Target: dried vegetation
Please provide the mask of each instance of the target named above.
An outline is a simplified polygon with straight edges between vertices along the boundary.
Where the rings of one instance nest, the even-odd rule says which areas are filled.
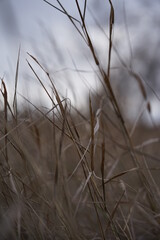
[[[18,55],[13,106],[8,101],[8,93],[4,79],[1,79],[1,89],[4,105],[0,120],[0,149],[0,231],[1,239],[78,239],[131,239],[160,239],[160,204],[159,173],[160,169],[159,158],[159,130],[136,125],[132,128],[126,125],[119,106],[119,102],[114,93],[111,83],[110,70],[112,46],[112,34],[114,22],[114,9],[111,1],[109,0],[110,13],[108,65],[106,70],[101,66],[88,32],[85,20],[87,0],[84,1],[84,8],[80,9],[79,2],[75,0],[79,14],[80,20],[73,18],[57,0],[61,12],[66,15],[77,30],[91,52],[100,78],[103,83],[105,94],[102,98],[98,95],[89,97],[88,106],[88,116],[84,115],[74,108],[68,100],[60,96],[50,75],[40,63],[36,57],[28,54],[28,64],[35,77],[40,83],[52,103],[53,107],[45,112],[27,100],[31,107],[22,113],[17,111],[17,88],[19,61],[19,53]],[[53,98],[32,66],[32,61],[40,67],[47,76],[54,94]],[[144,98],[149,112],[150,108],[143,83],[139,76],[130,69],[131,74],[139,84],[139,90]],[[96,109],[92,102],[98,99]],[[104,106],[107,101],[107,108]]]

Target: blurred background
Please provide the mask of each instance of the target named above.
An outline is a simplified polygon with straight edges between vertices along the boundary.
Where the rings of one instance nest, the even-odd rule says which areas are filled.
[[[65,15],[42,0],[0,0],[0,77],[3,78],[8,88],[10,102],[13,98],[18,50],[20,46],[20,61],[18,83],[18,98],[19,106],[24,107],[24,101],[23,96],[36,104],[49,108],[51,105],[50,101],[29,67],[26,60],[28,60],[44,83],[51,90],[48,80],[43,72],[28,55],[27,53],[33,55],[50,74],[58,90],[63,97],[68,97],[76,107],[84,110],[88,105],[88,93],[103,95],[103,89],[97,74],[97,69],[94,63],[90,52],[82,38]],[[120,100],[121,109],[123,113],[129,121],[135,121],[137,117],[142,116],[142,121],[149,125],[153,123],[158,125],[160,121],[160,23],[160,1],[156,0],[152,1],[148,0],[122,1],[114,0],[113,2],[115,13],[115,22],[114,26],[111,77],[112,85],[116,95]],[[101,1],[93,0],[87,2],[86,21],[91,38],[98,57],[102,65],[107,69],[108,47],[108,33],[109,15],[110,7],[108,1]],[[62,0],[61,2],[71,16],[79,19],[75,1],[73,0],[66,1]],[[144,86],[147,93],[147,101],[145,102],[140,90],[137,81],[130,75],[129,70],[133,71],[141,77]],[[146,106],[149,101],[151,108],[151,113],[148,118]],[[50,0],[50,3],[60,8],[57,1]]]

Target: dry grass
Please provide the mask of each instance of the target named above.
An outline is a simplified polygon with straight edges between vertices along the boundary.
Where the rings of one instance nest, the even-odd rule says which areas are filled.
[[[160,217],[159,162],[159,129],[150,129],[146,127],[135,125],[133,129],[125,123],[119,106],[120,102],[116,97],[112,88],[110,71],[111,65],[112,39],[112,33],[114,22],[114,9],[111,1],[109,0],[110,12],[109,41],[108,63],[107,70],[102,67],[95,51],[86,26],[85,19],[87,1],[84,1],[84,8],[82,12],[77,0],[75,0],[79,14],[80,20],[74,19],[57,0],[61,11],[65,14],[76,28],[90,50],[98,70],[100,81],[103,81],[105,96],[101,97],[97,94],[89,97],[88,106],[88,116],[84,115],[74,108],[67,99],[63,99],[59,94],[50,75],[34,56],[28,54],[28,64],[35,77],[39,82],[54,106],[45,112],[26,99],[32,107],[20,114],[17,109],[17,87],[20,50],[18,55],[13,108],[8,101],[8,92],[4,81],[2,78],[1,92],[4,103],[4,109],[1,113],[0,145],[1,149],[0,160],[0,201],[1,205],[0,212],[0,231],[1,239],[103,239],[160,239]],[[48,77],[54,96],[53,98],[32,66],[32,62],[36,63]],[[138,81],[143,98],[147,102],[147,95],[142,81],[136,73],[128,69],[131,75]],[[146,104],[150,112],[149,103]]]

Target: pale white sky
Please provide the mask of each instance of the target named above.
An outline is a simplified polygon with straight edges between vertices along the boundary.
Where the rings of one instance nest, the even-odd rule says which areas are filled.
[[[63,95],[67,95],[73,101],[77,104],[81,98],[81,106],[85,104],[87,94],[89,86],[98,89],[100,86],[94,78],[94,74],[90,72],[78,75],[76,72],[67,70],[58,72],[60,69],[69,68],[75,69],[75,64],[78,69],[93,71],[91,64],[95,67],[91,59],[88,51],[83,42],[66,17],[51,7],[42,0],[0,0],[0,51],[1,55],[0,60],[0,77],[4,77],[9,89],[13,89],[14,83],[14,78],[19,44],[21,44],[20,75],[19,78],[18,91],[27,96],[35,100],[40,94],[47,104],[48,99],[44,95],[43,91],[38,88],[38,84],[35,79],[26,62],[26,58],[29,59],[26,52],[33,54],[51,72],[54,77],[56,85]],[[114,33],[115,43],[117,43],[120,54],[127,60],[130,56],[128,42],[126,35],[123,6],[125,6],[132,47],[134,49],[143,37],[148,35],[153,36],[153,43],[159,41],[157,37],[157,25],[153,22],[160,21],[160,2],[155,0],[151,2],[147,0],[134,0],[122,1],[116,0],[112,2],[115,4],[115,26]],[[105,62],[108,43],[104,35],[93,23],[92,17],[88,12],[87,20],[92,38],[95,46],[101,59]],[[102,8],[97,2],[97,0],[92,0],[87,3],[97,7],[94,13],[100,24],[104,27],[104,23],[108,21],[109,5],[106,4],[106,9]],[[77,13],[74,0],[63,1],[62,2],[73,16],[77,17]],[[48,84],[46,79],[41,71],[36,68],[39,74],[43,77],[46,84]],[[10,90],[10,96],[14,92]],[[49,1],[54,4],[56,1]],[[157,115],[160,116],[159,112]]]

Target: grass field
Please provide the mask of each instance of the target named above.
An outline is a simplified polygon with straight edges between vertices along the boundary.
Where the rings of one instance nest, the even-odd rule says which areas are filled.
[[[73,106],[69,99],[63,98],[59,93],[50,75],[35,56],[28,55],[28,64],[33,74],[52,103],[52,108],[44,110],[25,99],[27,107],[19,112],[17,97],[17,88],[19,65],[20,60],[18,56],[15,83],[14,98],[12,103],[8,101],[10,94],[5,83],[5,79],[1,79],[1,93],[3,104],[3,109],[0,114],[0,207],[0,239],[29,239],[57,239],[74,239],[90,239],[95,240],[102,239],[153,240],[160,239],[160,183],[159,174],[160,170],[159,127],[148,127],[142,124],[138,124],[138,120],[133,124],[125,121],[120,107],[121,103],[115,94],[111,81],[111,73],[112,32],[114,25],[114,7],[110,0],[107,5],[110,9],[109,24],[109,39],[108,64],[105,70],[97,56],[85,22],[87,0],[82,11],[77,0],[75,1],[79,15],[78,26],[77,21],[61,6],[62,11],[75,27],[91,52],[100,80],[103,84],[103,94],[96,93],[89,96],[85,113]],[[139,89],[149,115],[151,112],[144,83],[138,74],[122,63],[127,72],[138,82]],[[51,86],[52,96],[34,69],[31,62],[37,65],[46,75]]]

